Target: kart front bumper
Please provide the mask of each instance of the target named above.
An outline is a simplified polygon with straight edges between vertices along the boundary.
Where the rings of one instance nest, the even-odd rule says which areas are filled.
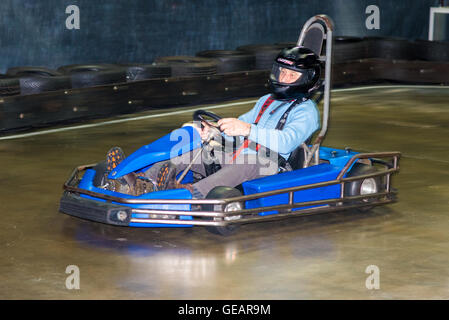
[[[60,201],[60,211],[73,216],[102,223],[120,226],[128,226],[130,222],[132,214],[131,208],[110,203],[97,201],[83,198],[73,193],[65,192]]]

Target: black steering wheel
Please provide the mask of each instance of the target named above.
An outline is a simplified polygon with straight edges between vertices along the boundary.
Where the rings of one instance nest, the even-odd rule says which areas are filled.
[[[201,128],[203,128],[203,122],[210,126],[211,130],[215,131],[215,136],[218,137],[220,142],[222,146],[222,151],[227,151],[225,147],[226,143],[226,139],[221,135],[221,131],[219,127],[216,123],[212,123],[207,117],[217,122],[223,118],[210,111],[200,110],[194,111],[193,118],[194,122],[201,122]],[[219,170],[221,166],[218,164],[213,163],[206,165],[205,163],[206,175],[208,176],[214,173]],[[236,151],[237,141],[237,137],[233,137],[232,151]],[[209,149],[209,151],[213,158],[213,147]],[[212,139],[217,142],[217,139]]]
[[[194,112],[193,116],[193,120],[201,122],[201,128],[203,128],[203,126],[202,122],[203,122],[210,126],[211,128],[215,128],[216,132],[219,133],[221,138],[221,130],[217,124],[216,123],[212,123],[210,120],[206,119],[206,117],[210,118],[217,122],[221,119],[223,118],[219,116],[212,112],[207,111],[203,110],[198,110]],[[232,151],[236,151],[237,141],[237,137],[233,135],[233,142]],[[223,137],[221,140],[223,145],[225,143],[225,139]]]
[[[214,113],[203,110],[198,110],[194,112],[193,116],[193,120],[196,121],[204,122],[210,126],[212,127],[216,127],[218,126],[214,124],[209,121],[210,120],[205,119],[205,117],[208,117],[218,122],[222,117],[219,116]]]

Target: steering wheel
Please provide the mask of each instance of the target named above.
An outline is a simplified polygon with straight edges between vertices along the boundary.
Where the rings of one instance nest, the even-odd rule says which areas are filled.
[[[211,118],[216,121],[218,122],[222,117],[219,116],[214,113],[203,110],[198,110],[194,112],[193,116],[193,120],[195,121],[199,121],[203,122],[203,121],[207,124],[212,127],[217,127],[217,125],[210,122],[209,120],[205,119],[205,116]]]
[[[221,143],[221,149],[226,152],[226,139],[221,135],[221,131],[219,127],[216,123],[212,122],[206,118],[209,118],[217,122],[222,118],[214,113],[203,110],[196,110],[193,115],[193,119],[195,122],[200,121],[202,129],[204,127],[202,123],[203,122],[209,125],[211,131],[212,137],[218,137],[220,142],[213,138],[209,140],[209,144],[206,148],[207,152],[207,158],[214,159],[215,157],[213,153],[214,148],[213,143],[219,146]],[[219,170],[221,166],[213,161],[210,161],[210,164],[205,164],[205,169],[207,177]],[[237,141],[237,137],[233,137],[232,151],[236,151]]]
[[[217,124],[212,122],[205,117],[210,118],[217,122],[221,119],[223,118],[219,116],[212,112],[207,111],[203,110],[198,110],[194,112],[193,116],[193,120],[203,122],[209,125],[210,129],[213,130],[213,134],[221,137],[221,131]],[[233,136],[233,151],[235,151],[237,143],[237,137]],[[223,137],[221,140],[223,145],[225,143],[225,139]],[[203,128],[203,124],[201,122],[201,128]]]

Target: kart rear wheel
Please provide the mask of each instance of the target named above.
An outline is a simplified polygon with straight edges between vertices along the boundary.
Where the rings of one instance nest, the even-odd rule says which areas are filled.
[[[375,193],[382,192],[385,187],[382,177],[378,176],[349,182],[345,184],[345,196],[353,196],[366,195]],[[352,177],[374,173],[379,171],[375,167],[365,164],[360,163],[356,163],[351,170],[347,175],[347,177]],[[351,204],[364,204],[375,201],[375,198],[368,198],[359,200],[355,201],[349,203]],[[365,212],[371,210],[374,206],[363,206],[356,209],[361,212]]]
[[[207,194],[206,199],[221,199],[241,196],[242,194],[240,191],[231,187],[219,186],[214,188]],[[224,236],[228,236],[234,234],[238,230],[239,226],[238,224],[231,224],[226,226],[206,226],[207,230],[212,233],[217,234]],[[242,209],[244,205],[239,202],[234,202],[226,205],[224,209],[225,212],[228,212]],[[218,205],[203,205],[201,210],[208,211],[220,211],[222,206]],[[222,218],[208,218],[208,220],[222,221]],[[235,219],[240,219],[242,216],[235,216]]]

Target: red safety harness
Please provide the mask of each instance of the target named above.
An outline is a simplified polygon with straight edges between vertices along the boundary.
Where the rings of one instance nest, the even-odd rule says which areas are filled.
[[[284,113],[277,125],[275,129],[282,130],[286,122],[288,116],[290,112],[300,101],[299,98],[295,100],[291,100],[288,102],[294,102],[290,106]],[[260,120],[262,116],[269,106],[273,103],[274,99],[272,99],[270,95],[261,108],[254,122],[256,126]],[[238,155],[245,149],[249,147],[250,141],[246,136],[243,143],[239,149],[235,151],[231,163],[234,162]],[[283,106],[285,102],[269,113],[272,114],[278,109]],[[256,151],[260,151],[259,150],[261,146],[258,144],[256,144]]]
[[[257,125],[267,108],[273,103],[274,99],[271,98],[271,95],[264,103],[261,108],[255,121],[254,122],[255,125]],[[241,145],[239,149],[235,151],[231,163],[234,161],[243,150],[249,147],[250,141],[246,136],[242,145]],[[256,151],[258,151],[260,147],[260,145],[256,145]]]

